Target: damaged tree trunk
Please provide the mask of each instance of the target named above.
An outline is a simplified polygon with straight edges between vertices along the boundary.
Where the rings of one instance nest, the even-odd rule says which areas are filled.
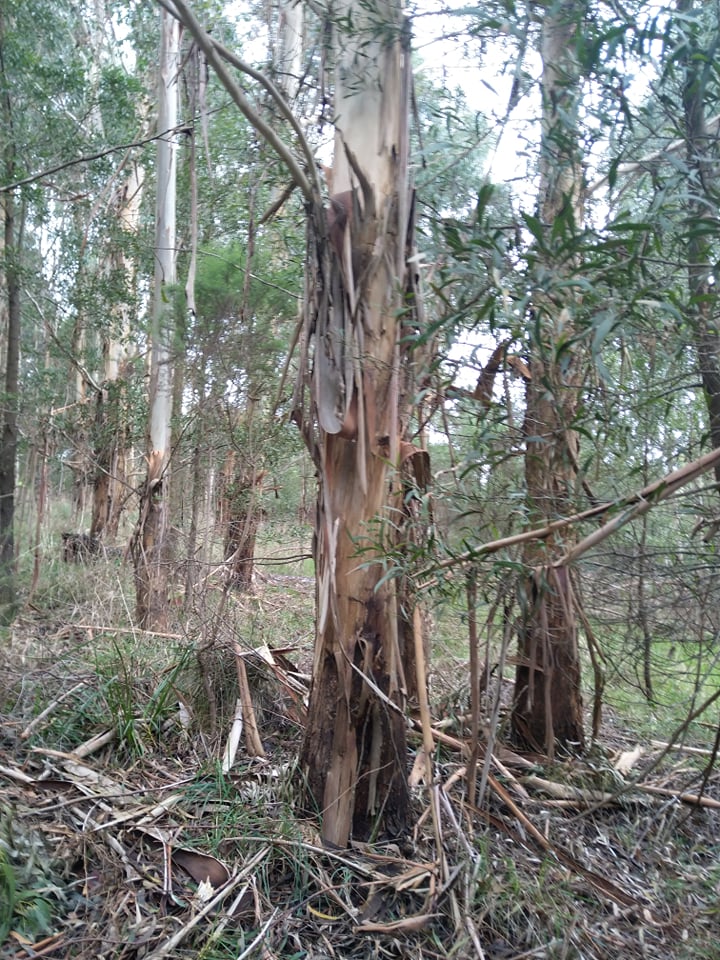
[[[224,550],[228,581],[230,585],[241,590],[249,590],[252,586],[254,574],[254,562],[257,533],[262,517],[262,511],[259,500],[262,487],[266,472],[240,466],[235,468],[233,477],[227,485],[225,494],[227,515]]]
[[[305,356],[301,378],[310,361],[308,350],[312,348],[311,411],[307,417],[299,401],[296,416],[316,462],[320,483],[315,544],[317,587],[317,624],[308,720],[301,759],[310,799],[322,815],[322,837],[329,843],[345,847],[350,836],[399,835],[406,830],[409,817],[404,713],[407,691],[396,582],[385,576],[387,547],[395,544],[402,505],[401,440],[407,405],[402,382],[407,365],[401,364],[402,314],[408,307],[406,258],[411,219],[408,180],[408,95],[409,47],[398,5],[383,2],[376,6],[354,4],[339,12],[337,23],[353,22],[353,33],[339,36],[336,75],[336,138],[328,217],[310,224]]]
[[[582,172],[578,118],[583,78],[578,54],[587,3],[564,0],[545,9],[542,27],[542,136],[540,162],[539,214],[546,241],[534,255],[537,293],[534,297],[530,379],[527,383],[525,474],[530,526],[541,526],[571,511],[577,479],[578,435],[574,428],[581,380],[580,359],[572,348],[560,351],[558,346],[572,344],[578,302],[570,281],[576,264],[564,256],[552,257],[553,246],[563,245],[582,224]],[[553,755],[555,743],[578,749],[585,746],[575,603],[569,570],[553,568],[553,561],[568,545],[566,529],[562,543],[556,538],[528,544],[522,560],[534,572],[520,587],[520,644],[512,718],[515,737],[522,745]]]

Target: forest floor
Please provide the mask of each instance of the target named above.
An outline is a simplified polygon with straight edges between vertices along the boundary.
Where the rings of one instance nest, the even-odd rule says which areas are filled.
[[[97,566],[63,572],[67,582],[39,592],[15,622],[0,650],[0,955],[4,958],[174,958],[295,960],[367,958],[483,958],[487,960],[647,958],[720,958],[720,776],[711,763],[715,730],[670,748],[633,732],[620,715],[606,713],[600,737],[581,759],[520,756],[499,738],[491,753],[482,742],[475,804],[469,804],[466,777],[470,739],[465,721],[467,678],[461,656],[435,662],[433,684],[437,746],[431,792],[421,778],[420,737],[410,736],[414,830],[395,842],[353,843],[348,850],[324,850],[315,818],[299,813],[298,756],[311,645],[313,588],[310,579],[262,574],[251,596],[230,596],[219,619],[209,603],[164,637],[131,630],[126,592],[115,590],[109,603]],[[234,756],[231,732],[237,711],[237,656],[245,663],[265,757],[249,757],[243,737]],[[67,584],[80,576],[85,586],[71,596]]]

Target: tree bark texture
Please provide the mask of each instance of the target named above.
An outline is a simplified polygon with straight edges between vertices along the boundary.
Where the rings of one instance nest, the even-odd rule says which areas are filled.
[[[97,539],[113,539],[117,534],[123,505],[126,499],[126,465],[128,441],[127,419],[128,414],[126,394],[127,378],[131,368],[125,344],[130,331],[137,299],[134,292],[136,273],[134,258],[117,245],[111,251],[104,264],[105,272],[121,286],[123,294],[111,307],[111,329],[103,344],[104,368],[104,382],[96,401],[96,413],[93,439],[95,471],[93,505],[90,534]],[[137,235],[144,178],[143,169],[131,162],[127,175],[114,197],[114,206],[122,233],[128,240]]]
[[[406,260],[410,218],[407,133],[409,51],[397,5],[382,3],[372,9],[356,4],[344,10],[353,23],[353,34],[338,37],[336,96],[337,129],[329,211],[315,210],[309,226],[309,257],[304,348],[299,384],[310,386],[311,409],[306,411],[299,392],[295,414],[317,466],[319,479],[315,553],[317,584],[317,624],[308,720],[301,761],[311,802],[322,815],[322,838],[338,846],[346,845],[350,836],[366,837],[375,832],[397,836],[406,830],[409,816],[405,726],[407,630],[400,635],[397,589],[393,578],[384,579],[386,547],[396,544],[402,511],[401,438],[407,405],[402,382],[408,365],[401,366],[402,313],[406,306]]]
[[[583,84],[578,52],[586,4],[564,0],[545,9],[542,27],[542,132],[540,161],[539,216],[547,238],[542,252],[534,253],[536,290],[533,300],[531,339],[531,376],[527,385],[525,474],[530,524],[540,525],[567,513],[573,504],[579,439],[574,427],[581,377],[578,354],[572,349],[560,352],[559,345],[571,342],[578,300],[569,283],[575,265],[566,258],[553,256],[554,234],[566,240],[582,223],[582,172],[577,123]],[[520,588],[519,653],[513,711],[513,729],[516,739],[528,747],[552,754],[556,743],[582,749],[584,742],[580,663],[578,651],[575,600],[568,570],[553,568],[552,561],[567,544],[567,531],[562,545],[557,540],[528,544],[522,560],[532,572]]]
[[[690,173],[689,183],[693,185],[687,219],[689,230],[687,244],[688,283],[698,365],[707,409],[711,448],[720,448],[720,339],[717,316],[717,279],[715,243],[718,197],[717,166],[718,162],[717,135],[709,133],[706,121],[706,93],[707,65],[712,58],[700,47],[698,37],[699,23],[693,23],[692,16],[700,16],[695,0],[678,0],[678,11],[682,16],[687,51],[683,100],[687,163]],[[715,468],[715,479],[720,482],[720,463]]]
[[[16,464],[18,433],[18,401],[21,311],[20,306],[19,229],[16,224],[16,202],[14,193],[8,192],[1,198],[4,222],[3,263],[5,303],[5,347],[4,394],[2,398],[2,434],[0,440],[0,617],[4,620],[11,618],[16,600],[15,574],[14,534]]]
[[[18,432],[18,403],[21,309],[20,264],[24,218],[18,210],[17,198],[14,191],[9,191],[0,197],[0,210],[2,214],[2,243],[0,265],[0,335],[4,341],[0,353],[4,358],[3,394],[1,399],[0,448],[0,620],[9,621],[14,614],[16,599],[15,568],[15,497]],[[3,83],[0,110],[5,136],[1,159],[3,178],[9,183],[15,178],[16,164],[16,146],[13,139],[13,106],[8,79],[5,74],[4,57],[0,57],[0,79]],[[0,53],[5,45],[6,31],[13,29],[12,21],[8,24],[0,10]]]
[[[254,571],[254,558],[257,535],[262,516],[262,512],[259,500],[265,472],[244,468],[236,469],[235,476],[226,488],[225,494],[228,514],[226,524],[224,557],[227,565],[227,576],[230,584],[242,590],[249,590],[252,586]]]
[[[151,360],[149,395],[149,445],[147,479],[141,494],[139,521],[133,537],[133,555],[135,568],[137,620],[144,629],[163,631],[167,626],[169,557],[168,524],[170,437],[172,410],[172,383],[173,301],[176,278],[176,215],[177,135],[173,132],[177,124],[179,92],[178,77],[180,66],[180,27],[175,19],[163,10],[161,36],[158,129],[162,135],[158,141],[157,165],[156,237]]]

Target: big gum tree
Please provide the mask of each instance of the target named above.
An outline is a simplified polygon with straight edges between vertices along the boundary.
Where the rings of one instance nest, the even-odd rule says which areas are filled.
[[[151,334],[147,476],[141,493],[139,519],[132,541],[136,586],[136,608],[138,622],[143,629],[163,631],[166,627],[168,610],[169,519],[168,514],[168,498],[172,407],[172,377],[173,301],[176,271],[177,120],[179,107],[180,25],[168,12],[163,10],[160,49],[157,165],[156,186],[155,269]]]
[[[407,651],[401,648],[396,583],[384,577],[382,531],[394,529],[403,496],[397,473],[405,400],[401,340],[407,288],[406,264],[410,214],[408,178],[408,101],[409,45],[399,5],[381,1],[376,4],[344,3],[335,9],[336,49],[335,109],[336,128],[329,211],[321,223],[310,221],[306,338],[313,359],[310,380],[313,416],[303,429],[318,468],[319,492],[315,550],[317,585],[317,622],[308,721],[301,760],[310,795],[322,814],[322,838],[342,847],[352,835],[365,837],[374,829],[399,835],[408,821],[405,718],[406,681],[404,671]]]
[[[538,212],[532,223],[537,242],[531,256],[533,293],[530,338],[531,376],[528,382],[525,421],[525,477],[530,525],[538,527],[572,512],[573,492],[577,484],[578,438],[575,426],[582,377],[576,323],[579,299],[572,279],[579,263],[568,251],[583,222],[583,177],[578,115],[584,86],[580,50],[588,4],[570,0],[549,4],[534,4],[541,16],[542,104]],[[513,710],[513,727],[516,738],[524,744],[552,755],[556,744],[582,749],[584,734],[575,602],[568,568],[554,563],[568,547],[569,533],[564,531],[561,539],[554,537],[528,543],[522,558],[530,573],[521,586],[520,643]]]

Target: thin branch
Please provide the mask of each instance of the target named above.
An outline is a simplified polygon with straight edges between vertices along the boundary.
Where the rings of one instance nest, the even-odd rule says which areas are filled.
[[[193,36],[224,87],[248,121],[273,149],[288,168],[293,179],[301,190],[306,200],[311,203],[314,198],[313,187],[289,148],[276,133],[258,114],[239,86],[232,77],[222,61],[216,42],[210,38],[186,3],[181,0],[157,0],[158,4],[179,20]],[[312,171],[316,167],[313,162]],[[285,111],[289,110],[285,104]]]
[[[265,74],[249,65],[214,38],[209,37],[218,54],[230,64],[239,70],[246,73],[258,82],[268,91],[278,107],[282,115],[288,120],[298,139],[313,179],[313,185],[317,192],[320,193],[320,184],[314,154],[298,120],[281,92]]]
[[[420,576],[428,576],[434,573],[474,561],[484,556],[496,553],[505,548],[534,540],[543,540],[560,530],[583,521],[604,515],[611,510],[629,508],[638,508],[611,521],[599,531],[595,531],[572,551],[560,558],[554,565],[561,566],[566,564],[596,542],[603,539],[621,525],[667,497],[682,486],[711,468],[720,460],[720,447],[702,457],[654,482],[639,492],[625,498],[600,504],[581,512],[552,522],[541,528],[536,528],[483,544],[456,556],[440,561],[422,572]],[[417,588],[421,590],[436,584],[436,576],[419,584]],[[599,536],[609,526],[614,528]],[[587,542],[592,537],[593,544]]]
[[[685,148],[687,142],[686,138],[678,138],[660,150],[636,161],[619,164],[616,171],[616,177],[630,177],[648,172],[648,168],[664,160],[669,156],[675,155]],[[596,180],[585,189],[588,196],[594,194],[609,182],[609,173]],[[707,121],[706,126],[707,133],[716,133],[720,128],[720,115],[716,115]]]
[[[71,350],[67,349],[56,334],[35,297],[29,290],[25,290],[25,294],[35,308],[45,327],[48,334],[52,340],[66,356],[70,363],[80,374],[84,380],[95,392],[99,392],[101,388],[96,382],[90,373],[73,354]],[[52,413],[57,413],[57,410],[53,410]]]
[[[22,179],[0,186],[0,194],[10,192],[20,187],[29,185],[68,168],[97,160],[116,152],[129,150],[133,148],[144,146],[152,142],[175,134],[187,129],[188,123],[184,122],[172,128],[126,144],[118,144],[93,153],[85,155],[63,162],[39,172],[29,175]]]

